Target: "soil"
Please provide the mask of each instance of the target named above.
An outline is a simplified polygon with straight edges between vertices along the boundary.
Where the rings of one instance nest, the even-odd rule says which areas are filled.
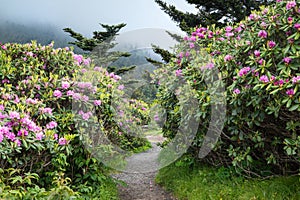
[[[156,175],[158,171],[158,166],[155,161],[160,150],[160,147],[156,146],[158,142],[163,142],[164,138],[160,136],[147,136],[148,140],[152,143],[152,148],[145,152],[134,155],[127,160],[129,160],[127,168],[122,172],[111,175],[115,178],[126,183],[126,185],[120,183],[118,186],[120,200],[176,200],[169,191],[168,192],[154,181]]]

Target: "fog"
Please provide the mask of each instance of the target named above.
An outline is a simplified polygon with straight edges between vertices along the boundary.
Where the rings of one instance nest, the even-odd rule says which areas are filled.
[[[17,0],[0,0],[1,5],[0,10],[0,17],[1,21],[11,21],[24,24],[45,24],[45,23],[53,25],[60,29],[68,27],[87,36],[91,36],[92,31],[101,29],[98,23],[111,24],[125,23],[128,25],[122,29],[121,33],[138,29],[147,28],[154,28],[170,30],[170,31],[180,33],[180,30],[167,14],[164,13],[156,3],[152,0],[84,0],[29,0],[25,1]],[[195,12],[195,8],[191,5],[187,4],[184,0],[166,0],[166,2],[173,4],[179,9],[184,11]]]

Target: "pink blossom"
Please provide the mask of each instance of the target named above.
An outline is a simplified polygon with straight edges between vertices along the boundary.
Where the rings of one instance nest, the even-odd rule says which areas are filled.
[[[60,138],[58,144],[61,145],[66,145],[67,144],[67,140],[64,138]]]
[[[225,29],[226,32],[230,32],[234,29],[230,26],[227,26]]]
[[[15,111],[11,111],[9,114],[9,118],[12,119],[20,119],[20,114],[19,113]]]
[[[81,55],[74,54],[73,57],[76,62],[77,65],[80,65],[81,64],[83,60],[83,56]]]
[[[38,100],[36,99],[28,98],[27,100],[26,98],[26,103],[29,104],[33,104],[34,105],[38,103]]]
[[[125,88],[124,85],[119,85],[118,88],[119,90],[123,90]]]
[[[102,100],[95,100],[94,103],[95,106],[100,106],[102,102],[100,101]]]
[[[250,67],[245,67],[241,69],[238,74],[239,76],[243,76],[247,74],[250,70]]]
[[[236,88],[236,89],[233,90],[233,93],[236,94],[240,94],[240,90]]]
[[[144,110],[148,110],[144,107],[142,107],[141,110],[146,111]]]
[[[275,47],[276,43],[273,41],[269,41],[268,44],[269,48],[271,48]]]
[[[85,64],[83,65],[89,65],[91,61],[91,59],[89,58],[85,59],[84,59],[83,63]]]
[[[49,122],[46,126],[47,129],[55,129],[53,128],[57,127],[57,123],[54,121],[50,121],[52,122]]]
[[[38,140],[42,140],[42,139],[44,136],[43,132],[38,132],[36,135],[36,139]]]
[[[175,71],[175,75],[178,77],[181,77],[182,75],[182,71],[183,70],[179,69]]]
[[[296,2],[294,1],[288,1],[286,5],[286,9],[288,10],[296,6]]]
[[[299,30],[300,30],[300,23],[296,23],[295,25],[294,23],[294,28],[295,28]]]
[[[5,134],[6,138],[11,139],[9,140],[14,141],[16,136],[15,135],[14,133],[10,132],[9,132]]]
[[[292,81],[294,84],[300,81],[300,76],[296,76],[298,77],[294,77],[293,76]]]
[[[189,46],[190,48],[194,48],[195,47],[194,43],[190,43]]]
[[[2,133],[0,133],[0,143],[3,141],[4,137]]]
[[[53,137],[56,141],[58,138],[58,134],[54,134]]]
[[[196,37],[195,36],[191,36],[189,40],[192,41],[196,41]]]
[[[292,60],[290,57],[287,57],[283,58],[283,61],[286,63],[284,64],[289,64]]]
[[[259,50],[255,50],[254,53],[255,56],[258,57],[260,56],[260,51]]]
[[[3,45],[0,47],[4,50],[7,50],[7,47],[4,45]]]
[[[89,97],[85,95],[84,94],[81,98],[82,101],[87,102],[89,99]]]
[[[101,71],[101,67],[97,66],[95,66],[94,69],[94,71],[99,71],[100,72]]]
[[[295,94],[294,89],[288,89],[286,92],[286,94],[290,96],[291,97]]]
[[[4,109],[4,105],[0,104],[0,111],[4,111],[5,107]]]
[[[16,146],[21,146],[21,141],[18,139],[14,140],[14,142],[18,145]]]
[[[89,113],[84,113],[83,112],[82,117],[84,120],[88,120],[92,114],[91,112],[87,112]]]
[[[68,89],[70,87],[70,83],[66,82],[67,81],[62,81],[62,87],[61,85],[62,89]]]
[[[73,96],[74,94],[75,93],[71,90],[68,90],[67,92],[67,96]]]
[[[258,37],[263,38],[267,38],[267,34],[268,35],[266,31],[264,30],[260,30],[258,34]]]
[[[269,82],[269,78],[265,75],[264,75],[262,76],[261,76],[259,80],[263,82],[264,83],[268,83]]]
[[[17,135],[21,137],[26,136],[28,135],[28,131],[24,129],[20,129],[17,134]]]
[[[263,65],[265,61],[264,59],[261,59],[257,62],[261,65]]]
[[[293,18],[292,17],[288,17],[287,19],[288,23],[292,23],[293,22]]]
[[[62,92],[58,90],[56,90],[53,92],[53,96],[58,98],[62,97]]]
[[[226,55],[224,58],[225,63],[226,61],[230,61],[234,58],[230,55]]]
[[[52,108],[47,107],[45,108],[39,108],[39,110],[42,114],[47,113],[51,115],[52,115]]]

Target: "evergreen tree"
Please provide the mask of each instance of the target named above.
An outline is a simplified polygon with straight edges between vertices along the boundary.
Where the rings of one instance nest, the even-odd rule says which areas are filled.
[[[198,9],[198,13],[196,14],[185,12],[179,10],[174,6],[168,4],[161,0],[154,0],[161,8],[164,12],[170,16],[172,20],[176,22],[183,31],[188,32],[191,27],[195,27],[200,25],[205,26],[215,24],[220,27],[226,25],[228,21],[238,22],[242,20],[251,13],[251,9],[252,10],[258,9],[260,5],[267,5],[276,1],[274,0],[210,0],[212,1],[204,0],[186,0],[189,4],[193,4]]]
[[[84,37],[83,35],[74,31],[70,28],[64,28],[63,30],[68,33],[69,33],[71,37],[75,39],[75,41],[69,43],[77,46],[81,49],[90,53],[90,57],[94,58],[95,64],[101,66],[106,67],[109,72],[113,72],[116,74],[121,74],[134,68],[136,66],[118,67],[109,65],[121,57],[127,57],[131,55],[127,52],[111,51],[117,44],[114,41],[119,32],[126,24],[123,23],[115,25],[108,25],[99,23],[103,29],[104,27],[104,31],[93,31],[93,37],[91,38]]]

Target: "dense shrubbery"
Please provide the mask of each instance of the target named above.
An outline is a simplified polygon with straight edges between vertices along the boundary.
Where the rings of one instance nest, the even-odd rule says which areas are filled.
[[[294,1],[277,1],[276,5],[262,8],[260,12],[256,11],[238,24],[230,25],[221,29],[214,26],[208,27],[196,27],[190,37],[185,37],[185,42],[178,46],[178,58],[163,69],[159,70],[157,74],[162,80],[167,71],[171,71],[179,77],[183,76],[190,85],[196,91],[195,96],[199,101],[199,111],[200,123],[197,136],[190,150],[196,159],[210,121],[211,103],[210,92],[205,82],[206,76],[210,76],[213,69],[217,69],[225,85],[227,109],[225,124],[221,137],[211,153],[201,160],[216,165],[233,165],[238,169],[250,175],[293,174],[299,172],[300,138],[300,95],[299,91],[300,75],[299,69],[300,59],[300,45],[299,41],[300,33],[300,11],[299,4]],[[176,125],[181,117],[178,101],[167,89],[169,83],[162,82],[160,86],[160,102],[167,109],[168,117],[164,130],[164,135],[172,139],[176,133],[177,129]],[[211,57],[204,56],[203,51]]]
[[[1,92],[0,109],[0,198],[19,199],[41,199],[48,196],[60,199],[65,199],[73,196],[79,198],[89,197],[90,198],[111,199],[116,193],[113,181],[106,174],[107,170],[100,161],[93,157],[90,152],[86,149],[82,140],[83,136],[78,130],[95,117],[100,123],[107,137],[118,144],[125,143],[124,147],[130,150],[141,147],[147,144],[144,139],[136,138],[125,132],[121,138],[119,133],[121,129],[114,120],[115,114],[111,107],[111,100],[113,92],[121,92],[122,88],[118,83],[120,77],[111,73],[100,67],[94,67],[90,59],[86,59],[79,55],[74,54],[69,48],[59,49],[53,49],[53,44],[43,46],[33,43],[24,45],[16,44],[2,44],[0,51],[0,88]],[[98,84],[94,86],[89,80],[83,81],[86,73],[92,71],[97,74]],[[88,106],[77,109],[71,107],[77,101],[87,105],[92,105],[96,114],[92,116],[91,110],[87,110]]]

